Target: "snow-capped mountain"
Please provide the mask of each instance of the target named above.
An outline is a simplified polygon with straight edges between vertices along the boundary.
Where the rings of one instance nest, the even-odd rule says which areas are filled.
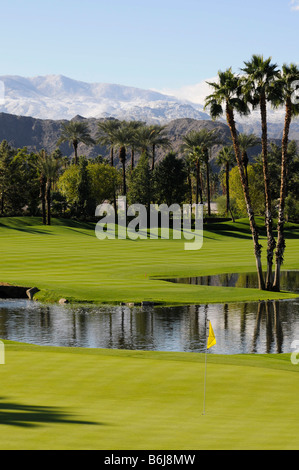
[[[209,113],[204,111],[205,97],[212,91],[207,82],[217,81],[216,77],[177,90],[147,90],[114,84],[98,83],[88,83],[71,79],[61,75],[51,75],[28,78],[17,76],[6,75],[0,77],[0,112],[22,116],[28,116],[36,118],[58,120],[65,119],[69,120],[78,115],[88,118],[98,118],[113,117],[126,120],[140,120],[149,123],[155,123],[166,124],[175,119],[189,118],[199,120],[210,120]],[[268,107],[268,129],[269,137],[278,139],[282,137],[284,118],[284,109],[274,110]],[[260,135],[261,131],[259,110],[255,110],[246,119],[236,115],[237,127],[240,132],[254,133]],[[299,139],[299,119],[295,119],[291,127],[290,138]]]
[[[0,80],[4,89],[4,98],[0,103],[0,112],[44,119],[72,119],[76,114],[88,118],[92,117],[96,118],[111,117],[122,119],[140,120],[150,122],[165,123],[177,118],[210,119],[209,115],[202,110],[202,106],[193,106],[187,100],[183,100],[154,91],[112,84],[98,83],[87,83],[70,79],[61,75],[52,75],[29,78],[8,75],[0,76]]]

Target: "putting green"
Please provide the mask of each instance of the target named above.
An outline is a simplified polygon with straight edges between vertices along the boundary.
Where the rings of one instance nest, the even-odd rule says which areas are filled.
[[[207,373],[206,412],[203,416],[204,364],[204,355],[189,353],[170,353],[56,348],[32,346],[5,342],[5,365],[0,365],[0,374],[2,386],[0,408],[1,449],[77,449],[134,450],[247,449],[298,449],[299,411],[297,404],[298,374],[299,366],[292,365],[289,355],[249,356],[224,356],[208,355]]]

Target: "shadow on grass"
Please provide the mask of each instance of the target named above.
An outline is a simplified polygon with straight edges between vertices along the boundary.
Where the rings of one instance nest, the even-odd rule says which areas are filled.
[[[27,233],[36,234],[43,234],[52,235],[50,232],[42,229],[43,226],[40,227],[42,228],[33,228],[32,226],[26,225],[25,225],[22,227],[18,225],[10,225],[2,224],[0,221],[0,228],[2,228],[10,230],[19,231]]]
[[[45,226],[42,222],[41,218],[37,217],[0,217],[0,228],[2,228],[31,233],[38,233],[53,234],[44,228],[49,227],[54,227],[73,228],[89,230],[94,230],[96,224],[91,222],[78,221],[70,219],[64,219],[52,218],[51,226]]]
[[[51,423],[52,424],[68,424],[91,425],[102,425],[105,423],[99,423],[72,419],[72,416],[68,413],[64,412],[61,408],[56,407],[42,406],[25,405],[12,402],[0,401],[0,425],[8,425],[28,428],[32,427],[36,427]]]

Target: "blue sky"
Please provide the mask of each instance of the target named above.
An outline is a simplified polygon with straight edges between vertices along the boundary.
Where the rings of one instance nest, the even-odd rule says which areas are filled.
[[[147,1],[141,0],[1,0],[1,21],[0,36],[2,47],[0,75],[15,75],[31,76],[51,74],[62,74],[82,81],[115,83],[143,88],[174,89],[194,84],[216,75],[218,70],[232,66],[236,72],[255,52],[271,58],[280,65],[284,62],[298,62],[299,0],[154,0]]]

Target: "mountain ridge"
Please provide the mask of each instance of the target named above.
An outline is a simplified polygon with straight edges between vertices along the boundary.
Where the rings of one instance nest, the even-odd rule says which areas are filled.
[[[58,148],[57,143],[59,139],[61,131],[61,126],[68,120],[53,120],[49,119],[45,120],[26,116],[21,116],[4,113],[0,113],[0,141],[5,140],[15,149],[27,147],[28,152],[37,152],[44,148],[50,154]],[[209,120],[199,120],[188,118],[183,118],[171,121],[165,126],[165,130],[171,142],[174,151],[179,153],[182,142],[182,137],[192,130],[199,130],[203,128],[210,130],[217,129],[221,137],[225,142],[229,142],[230,136],[230,132],[226,123],[216,122]],[[88,147],[79,143],[78,151],[80,155],[84,155],[91,158],[101,155],[105,158],[109,159],[109,148],[99,145]],[[98,122],[105,120],[104,118],[97,119],[93,118],[87,118],[77,115],[71,120],[82,120],[88,123],[91,135],[95,138]],[[64,156],[71,157],[74,155],[72,147],[65,143],[59,146],[60,149]],[[157,148],[157,161],[162,158],[164,152]],[[115,158],[115,162],[118,163],[118,157],[116,152]],[[140,158],[136,154],[136,161]],[[215,156],[216,146],[213,153]]]
[[[136,119],[154,123],[165,123],[177,117],[190,117],[200,119],[210,119],[209,115],[203,112],[200,106],[194,106],[185,100],[180,100],[172,96],[164,94],[154,90],[148,90],[115,84],[101,83],[90,83],[74,80],[62,75],[55,75],[39,76],[28,78],[12,75],[2,75],[0,81],[4,84],[5,90],[4,103],[0,107],[0,111],[7,113],[44,119],[69,119],[78,114],[88,118],[114,117],[120,119]]]

